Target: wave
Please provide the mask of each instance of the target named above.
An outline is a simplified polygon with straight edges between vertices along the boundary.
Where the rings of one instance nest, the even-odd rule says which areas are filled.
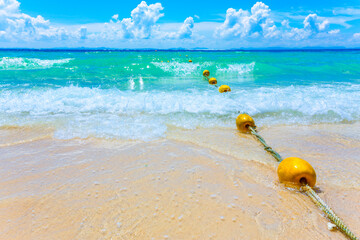
[[[38,89],[6,90],[0,91],[0,126],[17,124],[22,125],[42,123],[47,124],[57,129],[56,136],[60,138],[85,137],[94,136],[131,139],[149,139],[158,138],[166,135],[167,127],[171,125],[189,129],[214,126],[233,127],[236,116],[242,111],[252,115],[256,118],[259,125],[284,124],[300,124],[325,123],[360,120],[360,84],[341,85],[293,86],[280,88],[270,87],[264,87],[249,89],[235,89],[229,94],[219,94],[216,89],[177,91],[158,91],[154,90],[145,92],[123,91],[116,89],[103,89],[71,86],[54,89]]]
[[[37,69],[41,69],[50,68],[57,65],[60,65],[68,63],[72,60],[71,58],[61,59],[50,60],[34,58],[9,57],[4,57],[0,58],[0,70],[20,70]]]
[[[253,72],[255,66],[255,62],[250,63],[246,64],[245,63],[241,64],[222,64],[221,63],[219,67],[218,64],[210,62],[204,62],[200,64],[198,63],[192,63],[170,62],[153,62],[151,63],[162,70],[162,71],[176,75],[186,75],[197,74],[202,73],[203,70],[208,68],[212,70],[212,75],[221,74],[232,74],[241,75]]]
[[[235,73],[239,75],[240,75],[252,72],[254,70],[255,62],[253,62],[249,64],[228,64],[227,67],[217,67],[217,71],[227,73]]]
[[[162,70],[162,71],[175,74],[178,75],[187,75],[192,74],[198,72],[202,72],[202,69],[210,65],[210,63],[206,62],[205,62],[201,64],[197,63],[183,63],[174,61],[172,62],[153,62],[151,63]]]

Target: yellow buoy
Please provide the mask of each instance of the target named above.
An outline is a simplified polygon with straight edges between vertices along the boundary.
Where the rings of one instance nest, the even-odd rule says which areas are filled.
[[[210,76],[210,72],[208,70],[204,70],[203,72],[203,76],[206,77]]]
[[[193,60],[189,60],[190,64],[192,61]]]
[[[247,114],[240,114],[236,119],[236,125],[238,130],[243,133],[248,133],[250,131],[249,127],[256,128],[255,122],[254,121],[252,117]]]
[[[169,63],[171,61],[166,61]]]
[[[315,171],[311,165],[306,161],[300,158],[294,157],[290,157],[285,159],[279,164],[278,169],[277,171],[280,182],[297,186],[302,186],[303,184],[307,184],[311,187],[315,186],[316,180],[316,175]]]
[[[227,85],[223,85],[219,87],[219,92],[221,93],[226,92],[230,92],[231,90],[229,86]]]
[[[188,55],[185,56],[188,57]]]
[[[209,80],[209,84],[213,85],[217,84],[217,79],[215,78],[210,78]]]

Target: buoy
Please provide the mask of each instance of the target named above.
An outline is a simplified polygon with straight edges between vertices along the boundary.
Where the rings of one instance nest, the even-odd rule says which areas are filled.
[[[171,61],[166,61],[169,63]]]
[[[215,78],[210,78],[209,80],[209,84],[213,85],[217,84],[217,79]]]
[[[285,159],[279,164],[277,172],[280,182],[287,184],[295,185],[300,187],[301,186],[305,184],[307,184],[311,187],[315,186],[316,180],[316,175],[315,171],[311,165],[306,161],[300,158],[294,157],[290,157]]]
[[[188,55],[185,56],[188,57]]]
[[[189,60],[190,64],[192,61],[193,60]]]
[[[161,62],[163,62],[162,60]]]
[[[256,128],[255,122],[254,121],[252,117],[247,114],[240,114],[236,119],[236,125],[238,130],[243,133],[247,133],[251,131],[250,130],[249,127]]]
[[[227,85],[223,85],[219,87],[219,92],[221,93],[226,92],[230,92],[231,90],[229,86]]]
[[[210,76],[210,74],[209,70],[204,70],[203,72],[203,76],[206,77]]]

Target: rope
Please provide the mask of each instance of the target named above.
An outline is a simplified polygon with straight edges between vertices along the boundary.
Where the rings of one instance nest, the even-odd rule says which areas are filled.
[[[338,228],[339,229],[352,240],[359,240],[349,229],[345,224],[333,211],[315,192],[306,182],[303,184],[305,185],[301,187],[301,190],[305,191],[306,195],[309,196],[316,205],[321,208],[322,211],[326,214],[327,218],[331,220]],[[279,162],[283,161],[282,160],[281,156],[267,144],[263,138],[259,135],[253,127],[249,126],[252,135],[254,135],[260,142],[264,147],[264,149],[268,152]]]
[[[251,134],[255,136],[260,142],[264,146],[264,150],[265,150],[271,154],[278,162],[281,162],[283,160],[279,154],[268,145],[265,141],[256,131],[253,127],[249,126],[249,128],[251,132]]]
[[[316,193],[310,186],[306,184],[307,185],[302,186],[301,190],[305,191],[305,192],[312,200],[316,205],[320,207],[327,217],[329,219],[345,234],[352,240],[358,240],[358,239],[349,229],[345,224],[333,211]]]

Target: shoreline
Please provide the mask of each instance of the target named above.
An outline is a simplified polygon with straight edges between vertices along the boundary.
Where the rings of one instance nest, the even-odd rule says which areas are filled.
[[[286,188],[278,182],[276,171],[277,164],[251,136],[238,133],[235,129],[223,128],[212,128],[188,130],[169,128],[166,138],[147,142],[97,139],[93,138],[83,139],[58,140],[53,138],[47,129],[36,129],[38,136],[31,129],[27,132],[20,129],[0,129],[2,139],[12,140],[18,144],[0,147],[1,160],[0,201],[0,239],[86,239],[90,238],[103,239],[201,239],[232,239],[240,237],[244,239],[295,239],[300,235],[305,239],[346,239],[340,232],[327,230],[327,221],[320,210],[304,195],[295,190]],[[319,194],[348,225],[358,235],[359,218],[360,180],[357,175],[360,170],[360,143],[359,138],[360,122],[350,124],[323,124],[307,126],[283,125],[259,128],[260,133],[270,145],[284,157],[296,156],[307,159],[317,171]],[[14,138],[14,131],[23,132],[20,138]],[[34,139],[43,135],[43,139]]]

